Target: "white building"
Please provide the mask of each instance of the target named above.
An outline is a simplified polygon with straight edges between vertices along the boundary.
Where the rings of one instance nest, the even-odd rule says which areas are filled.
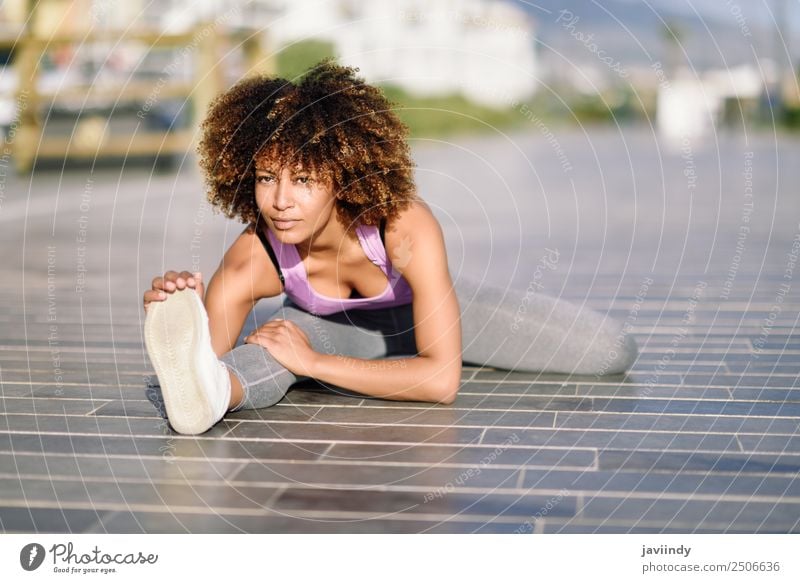
[[[524,99],[536,91],[538,74],[534,38],[534,23],[521,8],[501,0],[409,0],[372,2],[348,0],[321,3],[316,0],[287,1],[284,16],[269,31],[277,43],[283,43],[313,37],[330,39],[342,63],[358,67],[367,81],[393,83],[417,95],[439,95],[460,92],[475,101],[489,105],[504,106],[511,99]]]
[[[657,101],[657,125],[660,135],[669,142],[678,144],[685,139],[700,139],[714,132],[726,99],[757,99],[762,93],[769,79],[762,78],[762,72],[751,65],[743,65],[723,70],[711,70],[697,77],[688,70],[679,71],[675,78],[659,86]]]
[[[534,22],[524,10],[506,0],[256,0],[241,4],[241,10],[236,13],[237,2],[223,4],[206,0],[170,0],[159,5],[163,28],[173,30],[192,27],[196,18],[210,19],[231,12],[230,23],[263,27],[267,46],[276,51],[287,45],[301,40],[318,39],[330,41],[340,62],[357,67],[367,82],[396,84],[417,95],[440,95],[459,92],[480,103],[502,106],[512,99],[522,100],[536,91],[539,72],[535,50]]]
[[[156,28],[166,33],[185,32],[200,24],[217,22],[230,27],[263,28],[265,44],[271,51],[279,51],[288,44],[304,40],[319,39],[331,42],[339,62],[356,67],[367,82],[396,84],[414,94],[433,96],[460,92],[476,102],[504,107],[512,100],[522,101],[537,90],[539,70],[535,48],[534,22],[525,10],[507,0],[229,0],[163,0],[157,3],[144,0],[129,0],[111,3],[106,0],[82,0],[80,11],[73,5],[72,12],[83,12],[84,24],[115,29]],[[58,23],[71,3],[58,0],[40,10],[51,13],[51,21]],[[138,62],[147,47],[120,49],[130,61]]]

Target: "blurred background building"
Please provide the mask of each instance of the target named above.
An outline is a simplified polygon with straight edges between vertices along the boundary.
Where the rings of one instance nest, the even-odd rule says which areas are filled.
[[[0,7],[0,124],[18,170],[30,170],[35,160],[70,160],[157,155],[167,160],[190,151],[198,121],[211,98],[241,77],[259,71],[295,78],[326,55],[358,68],[367,81],[383,86],[390,98],[403,105],[400,113],[416,135],[440,135],[452,132],[520,127],[520,108],[542,118],[568,123],[654,123],[665,140],[699,139],[720,127],[779,123],[789,128],[800,127],[800,100],[796,73],[798,5],[787,0],[765,0],[760,5],[700,0],[685,5],[661,0],[645,3],[628,0],[610,0],[602,5],[584,0],[542,0],[534,5],[520,0],[409,0],[387,1],[345,0],[167,0],[156,3],[139,0],[6,0]]]

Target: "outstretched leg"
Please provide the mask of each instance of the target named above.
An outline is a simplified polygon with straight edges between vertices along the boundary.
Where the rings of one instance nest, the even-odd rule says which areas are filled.
[[[327,316],[313,315],[287,302],[267,319],[290,319],[305,332],[315,351],[330,354],[344,354],[358,358],[371,359],[384,357],[391,354],[414,352],[413,341],[413,325],[410,306],[374,310],[353,310]],[[280,401],[293,383],[305,377],[299,377],[285,368],[262,346],[251,344],[242,344],[219,358],[240,382],[243,390],[243,400],[231,411],[268,407]]]
[[[594,375],[619,373],[628,369],[636,359],[638,352],[634,338],[625,332],[621,322],[593,310],[570,302],[527,290],[506,289],[481,282],[476,279],[462,276],[454,283],[461,310],[463,361],[502,369]]]

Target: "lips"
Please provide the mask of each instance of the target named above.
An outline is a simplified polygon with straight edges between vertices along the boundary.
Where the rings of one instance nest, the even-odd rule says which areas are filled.
[[[289,229],[296,224],[300,220],[296,220],[288,219],[285,220],[274,218],[272,220],[275,227],[281,230],[285,230]]]

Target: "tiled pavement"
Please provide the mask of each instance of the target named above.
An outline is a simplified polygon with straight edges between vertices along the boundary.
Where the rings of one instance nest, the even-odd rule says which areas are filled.
[[[796,333],[799,304],[791,257],[800,219],[798,141],[784,136],[727,137],[718,144],[695,144],[690,156],[698,181],[686,182],[687,157],[664,150],[645,131],[592,130],[591,139],[577,132],[558,135],[573,170],[565,171],[542,134],[461,140],[454,145],[415,144],[422,193],[436,208],[447,234],[452,269],[511,283],[521,299],[530,280],[540,281],[544,292],[583,303],[628,322],[642,353],[629,375],[597,378],[465,368],[460,396],[452,406],[377,400],[308,383],[294,387],[284,401],[272,408],[232,414],[207,434],[191,438],[172,433],[143,395],[152,370],[142,349],[140,296],[150,278],[165,267],[199,267],[210,274],[239,227],[203,207],[200,182],[191,161],[176,175],[151,173],[147,168],[37,173],[32,180],[7,175],[0,209],[4,261],[0,269],[0,388],[0,528],[6,532],[800,532],[800,337]],[[755,212],[745,212],[745,152],[751,152]],[[546,246],[560,250],[558,268],[535,271]]]

